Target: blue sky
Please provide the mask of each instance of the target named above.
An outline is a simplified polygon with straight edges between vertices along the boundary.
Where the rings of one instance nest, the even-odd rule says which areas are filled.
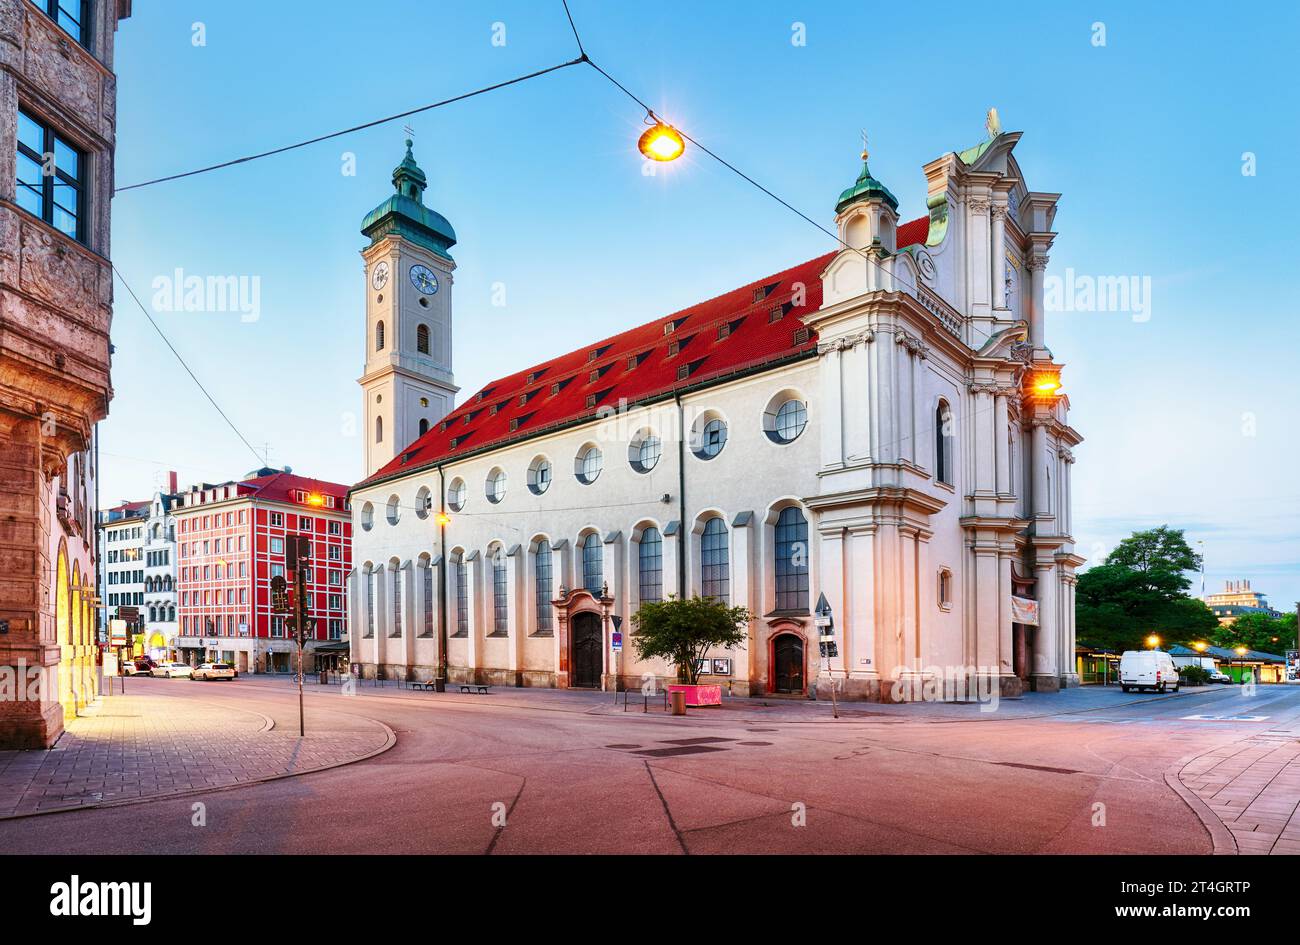
[[[985,109],[997,105],[1005,128],[1025,132],[1016,152],[1031,189],[1062,192],[1049,274],[1150,277],[1153,296],[1149,321],[1111,312],[1050,314],[1047,343],[1066,367],[1073,422],[1085,437],[1075,469],[1075,540],[1094,559],[1134,528],[1168,523],[1207,543],[1207,586],[1245,576],[1282,608],[1300,599],[1300,455],[1295,420],[1300,299],[1285,194],[1296,173],[1295,5],[1182,5],[1175,21],[1159,4],[1045,3],[890,5],[804,1],[629,4],[571,0],[590,56],[667,117],[827,227],[837,195],[858,173],[859,128],[870,130],[873,172],[898,196],[904,220],[924,213],[924,162],[982,139]],[[497,376],[828,251],[829,239],[696,151],[657,177],[644,177],[634,143],[644,115],[585,65],[408,119],[430,187],[425,199],[456,226],[455,375],[466,394]],[[345,483],[361,477],[361,446],[351,427],[363,354],[361,216],[387,195],[404,136],[401,121],[269,159],[119,195],[114,202],[113,260],[148,306],[155,277],[174,273],[258,277],[261,314],[158,312],[158,321],[239,428],[274,464]],[[442,99],[573,58],[576,50],[560,2],[223,3],[141,2],[118,30],[118,186],[259,151]],[[145,496],[171,468],[186,482],[237,477],[256,464],[118,287],[113,331],[115,400],[102,430],[103,503]],[[792,45],[792,24],[805,23],[807,45]],[[492,284],[505,285],[506,306],[491,305]],[[1254,154],[1255,175],[1242,175],[1243,152]],[[1105,24],[1105,47],[1092,44],[1096,23]],[[493,45],[495,23],[505,24],[505,46]],[[206,45],[193,45],[194,23],[202,23]],[[344,174],[345,152],[355,156],[355,175]]]

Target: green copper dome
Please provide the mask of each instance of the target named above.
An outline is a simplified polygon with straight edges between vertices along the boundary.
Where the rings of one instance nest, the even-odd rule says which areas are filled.
[[[863,167],[854,185],[844,190],[841,194],[836,205],[836,214],[840,213],[845,208],[856,201],[879,195],[896,212],[899,202],[883,183],[871,176],[864,154]]]
[[[368,213],[362,221],[361,232],[373,242],[391,234],[397,234],[446,258],[451,259],[449,249],[457,242],[455,233],[447,219],[422,203],[423,193],[427,186],[427,177],[415,161],[412,151],[412,141],[407,139],[405,157],[393,171],[392,180],[396,193]]]

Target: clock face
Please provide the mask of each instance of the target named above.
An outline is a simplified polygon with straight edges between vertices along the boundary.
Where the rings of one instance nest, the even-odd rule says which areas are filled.
[[[389,277],[389,264],[385,261],[381,261],[374,266],[372,273],[372,285],[374,289],[379,290],[385,286]]]
[[[412,284],[421,292],[426,295],[431,295],[437,292],[439,285],[436,274],[429,268],[420,263],[411,267],[409,274]]]

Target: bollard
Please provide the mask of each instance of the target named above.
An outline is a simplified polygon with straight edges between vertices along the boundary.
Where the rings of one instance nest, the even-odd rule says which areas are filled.
[[[686,713],[686,695],[684,691],[678,690],[672,690],[670,695],[671,697],[671,714],[675,716],[684,716]]]

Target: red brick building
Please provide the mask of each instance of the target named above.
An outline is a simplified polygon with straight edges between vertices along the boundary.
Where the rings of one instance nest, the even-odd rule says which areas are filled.
[[[305,664],[310,670],[317,650],[330,653],[346,640],[347,576],[351,568],[351,519],[346,486],[292,474],[287,469],[258,469],[241,481],[196,485],[182,495],[180,505],[175,509],[178,576],[178,649],[183,660],[193,663],[216,658],[231,663],[241,672],[289,672],[296,669],[296,644],[285,628],[285,617],[270,612],[270,582],[273,577],[285,574],[285,537],[304,534],[311,537],[311,564],[307,577],[308,606],[315,625]]]

